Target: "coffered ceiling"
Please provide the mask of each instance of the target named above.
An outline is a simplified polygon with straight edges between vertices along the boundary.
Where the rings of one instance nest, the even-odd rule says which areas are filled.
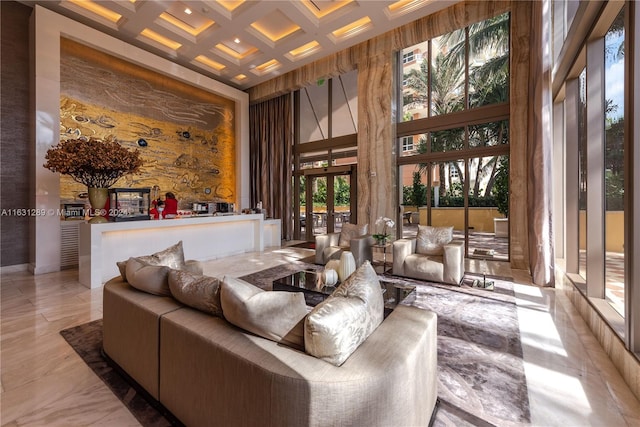
[[[414,20],[449,6],[457,1],[415,0],[388,1],[384,0],[294,0],[282,1],[212,0],[194,1],[134,0],[36,0],[21,2],[30,5],[38,4],[132,44],[240,89],[245,89],[335,52],[339,51]]]

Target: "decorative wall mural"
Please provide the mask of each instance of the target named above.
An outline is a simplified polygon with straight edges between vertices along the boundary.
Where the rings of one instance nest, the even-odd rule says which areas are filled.
[[[170,191],[176,194],[182,209],[197,201],[235,201],[235,102],[67,39],[61,39],[61,62],[60,139],[88,137],[102,138],[113,134],[124,147],[139,150],[145,163],[140,174],[127,176],[116,183],[113,187],[160,187],[160,194]],[[78,199],[78,195],[87,189],[66,176],[60,176],[61,201],[70,202]]]

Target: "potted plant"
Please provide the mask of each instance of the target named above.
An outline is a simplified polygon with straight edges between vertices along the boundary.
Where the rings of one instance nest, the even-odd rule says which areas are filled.
[[[118,179],[125,175],[138,172],[143,163],[138,150],[131,151],[119,144],[112,135],[102,140],[91,138],[70,139],[62,141],[48,150],[45,157],[47,161],[43,166],[51,171],[70,176],[76,181],[87,186],[91,205],[96,215],[90,222],[92,223],[107,222],[101,214],[108,198],[108,188],[114,184]]]
[[[382,225],[382,232],[371,235],[376,240],[376,244],[381,245],[385,245],[390,238],[390,236],[387,231],[388,228],[394,228],[395,223],[392,219],[385,217],[379,217],[375,223],[378,227]]]
[[[499,167],[494,184],[494,196],[498,212],[504,216],[504,218],[494,218],[494,229],[495,237],[508,237],[509,223],[508,224],[509,204],[509,159],[507,156],[503,156],[499,162]]]

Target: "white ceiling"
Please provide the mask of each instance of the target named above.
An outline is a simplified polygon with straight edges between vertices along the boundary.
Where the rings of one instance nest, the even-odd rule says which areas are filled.
[[[449,6],[457,1],[415,0],[388,1],[384,0],[291,0],[285,1],[205,0],[201,1],[129,0],[24,0],[24,4],[38,4],[132,44],[240,89],[248,88],[323,57],[351,46]]]

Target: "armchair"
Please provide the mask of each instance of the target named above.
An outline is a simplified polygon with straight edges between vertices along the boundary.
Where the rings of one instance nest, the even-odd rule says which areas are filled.
[[[464,275],[464,242],[452,242],[452,233],[453,227],[440,227],[418,226],[418,238],[396,240],[393,244],[393,274],[423,280],[427,280],[459,285]]]
[[[330,233],[316,236],[315,253],[315,264],[325,264],[332,259],[339,259],[343,251],[350,251],[353,253],[357,268],[366,260],[372,261],[373,255],[373,251],[372,246],[375,242],[374,238],[367,233],[368,229],[368,224],[360,225],[344,223],[341,232]]]

